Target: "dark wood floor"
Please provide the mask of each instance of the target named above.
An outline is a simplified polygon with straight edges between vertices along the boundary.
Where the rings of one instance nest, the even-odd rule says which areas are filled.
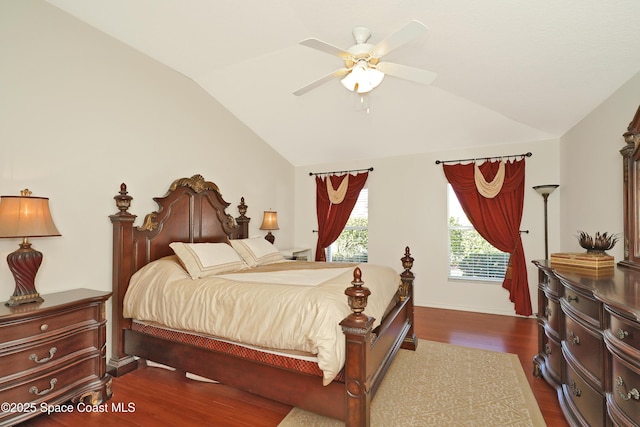
[[[176,373],[156,368],[143,368],[113,380],[114,397],[104,406],[108,413],[82,413],[42,415],[21,425],[24,427],[63,426],[74,427],[79,425],[86,426],[235,426],[268,427],[277,426],[291,408],[285,405],[232,389],[223,385],[203,383],[187,379]],[[543,380],[532,375],[532,359],[537,350],[537,337],[536,320],[513,317],[416,307],[416,334],[421,339],[510,353],[518,355],[546,422],[549,427],[568,426],[558,406],[556,391]],[[117,405],[130,411],[113,411]]]

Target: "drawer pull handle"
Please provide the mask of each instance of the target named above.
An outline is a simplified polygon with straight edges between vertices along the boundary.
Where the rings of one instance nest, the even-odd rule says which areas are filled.
[[[56,377],[50,380],[50,388],[41,391],[40,392],[36,386],[32,386],[29,390],[29,392],[38,396],[42,396],[47,394],[53,390],[57,381]]]
[[[46,324],[42,324],[40,327],[41,332],[42,331],[46,331],[49,327],[49,325],[45,323]]]
[[[622,330],[623,329],[618,329],[616,332],[617,337],[621,340],[622,340],[629,335],[628,331]]]
[[[623,378],[622,377],[618,377],[617,379],[616,377],[616,391],[622,400],[640,400],[640,393],[637,388],[634,387],[630,392],[624,393],[619,390],[620,387],[624,387],[626,392],[627,387],[626,389]]]
[[[574,379],[570,380],[569,385],[573,393],[576,397],[580,397],[581,395],[581,391],[576,385]]]
[[[552,311],[549,307],[545,307],[545,316],[547,319],[551,317],[552,313]]]
[[[551,347],[549,344],[546,344],[545,347],[545,354],[547,355],[551,355],[552,352]]]
[[[625,387],[623,378],[619,376],[616,379],[616,392],[620,398],[626,401],[633,399],[636,400],[640,400],[640,392],[635,388],[628,392],[626,394],[619,390],[621,387]]]
[[[578,302],[578,296],[576,296],[574,297],[569,295],[566,299],[570,303],[573,301]]]
[[[45,363],[51,360],[58,349],[56,347],[52,347],[49,351],[49,357],[46,357],[42,359],[38,359],[38,357],[35,353],[31,354],[28,358],[36,363]]]
[[[568,338],[569,343],[573,345],[577,345],[580,344],[580,340],[578,336],[574,334],[574,332],[573,331],[569,331]]]

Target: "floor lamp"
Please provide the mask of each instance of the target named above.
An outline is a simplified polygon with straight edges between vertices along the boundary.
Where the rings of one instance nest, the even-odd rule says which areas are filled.
[[[544,201],[544,218],[545,252],[545,260],[549,259],[548,258],[548,223],[547,204],[549,195],[557,188],[560,186],[558,185],[539,185],[532,188],[542,196]]]

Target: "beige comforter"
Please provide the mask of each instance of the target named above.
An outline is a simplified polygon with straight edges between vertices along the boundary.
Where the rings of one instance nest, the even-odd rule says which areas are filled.
[[[274,349],[305,352],[317,355],[318,364],[323,373],[325,385],[331,382],[343,367],[345,359],[345,340],[339,322],[350,313],[345,290],[353,279],[353,266],[327,265],[328,268],[319,268],[319,263],[285,262],[240,272],[193,280],[180,265],[175,257],[168,257],[147,265],[134,275],[124,299],[124,316],[139,320],[156,322],[171,328],[197,332],[251,345]],[[362,279],[371,292],[365,313],[379,321],[400,284],[399,275],[389,267],[361,263]]]

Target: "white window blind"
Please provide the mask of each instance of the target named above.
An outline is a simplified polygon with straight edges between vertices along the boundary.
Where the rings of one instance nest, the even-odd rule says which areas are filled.
[[[368,190],[366,187],[361,190],[356,204],[344,229],[338,239],[326,249],[326,257],[327,261],[340,262],[368,262]]]

